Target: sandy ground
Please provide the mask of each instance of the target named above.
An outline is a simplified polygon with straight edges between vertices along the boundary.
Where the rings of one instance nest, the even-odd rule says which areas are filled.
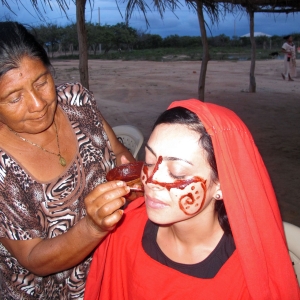
[[[276,192],[283,219],[300,227],[300,81],[300,75],[294,82],[284,81],[280,75],[284,62],[280,60],[256,61],[256,73],[257,93],[248,93],[250,61],[231,62],[227,61],[209,62],[207,75],[206,94],[205,101],[215,103],[229,108],[236,112],[247,125],[252,133],[269,172]],[[93,92],[102,113],[111,126],[123,124],[131,124],[137,126],[143,133],[146,141],[149,136],[151,128],[156,118],[172,101],[197,97],[197,87],[201,62],[178,61],[173,62],[111,61],[93,60],[89,62],[90,90]],[[56,83],[79,81],[78,61],[52,61],[56,71]],[[144,160],[143,148],[139,154],[139,159]]]

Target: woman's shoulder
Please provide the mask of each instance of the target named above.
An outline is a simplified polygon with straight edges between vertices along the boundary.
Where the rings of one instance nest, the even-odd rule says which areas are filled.
[[[282,48],[284,48],[284,49],[288,47],[289,45],[286,41],[284,44],[283,42]]]
[[[93,93],[86,88],[80,83],[79,82],[75,82],[71,83],[67,82],[56,86],[57,95],[58,99],[58,102],[62,104],[66,104],[76,106],[95,105],[96,103],[95,102]]]
[[[0,147],[0,185],[4,183],[5,179],[9,172],[10,176],[14,173],[20,179],[25,176],[29,176],[27,172],[12,155],[6,150]]]
[[[2,149],[0,147],[0,189],[1,189],[3,185],[4,188],[4,183],[7,172],[6,170],[7,168],[10,163],[10,158],[8,154]]]

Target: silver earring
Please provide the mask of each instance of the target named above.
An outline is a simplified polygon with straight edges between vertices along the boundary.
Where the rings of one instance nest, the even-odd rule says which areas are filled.
[[[215,199],[218,200],[221,198],[219,194],[216,194]]]

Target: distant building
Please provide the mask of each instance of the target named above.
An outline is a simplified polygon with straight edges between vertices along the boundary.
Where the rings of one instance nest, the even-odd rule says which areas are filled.
[[[254,32],[254,37],[264,36],[268,37],[271,37],[271,35],[261,32]],[[246,34],[239,37],[250,37],[250,33]]]

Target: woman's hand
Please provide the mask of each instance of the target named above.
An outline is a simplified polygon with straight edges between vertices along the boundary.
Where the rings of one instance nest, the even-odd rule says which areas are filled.
[[[124,211],[120,208],[125,204],[125,200],[124,196],[130,192],[130,190],[123,181],[111,181],[99,185],[91,192],[88,195],[85,199],[85,202],[87,214],[86,219],[88,226],[98,234],[102,236],[107,234],[109,231],[113,230],[122,217]]]
[[[130,162],[125,155],[121,155],[120,158],[121,165],[125,164],[130,163]]]

